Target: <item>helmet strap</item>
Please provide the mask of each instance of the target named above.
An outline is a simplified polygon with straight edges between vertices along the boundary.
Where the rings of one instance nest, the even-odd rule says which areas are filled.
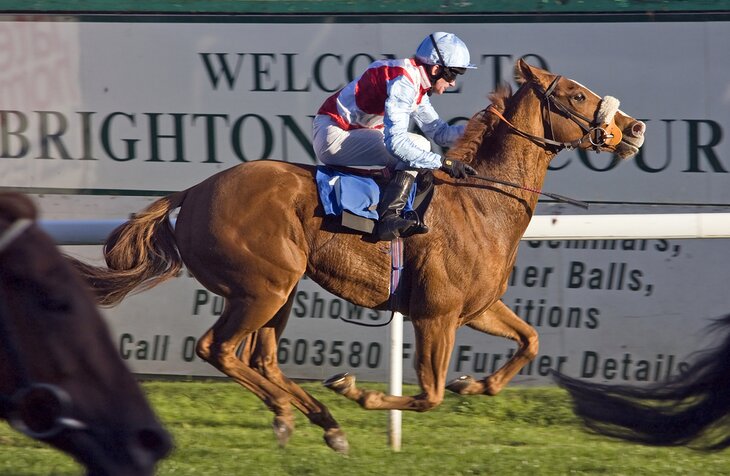
[[[442,78],[445,70],[445,62],[435,39],[433,33],[429,35],[429,37],[436,52],[440,63],[436,66],[440,66],[439,74],[433,75],[429,70],[429,77],[433,85],[439,78]]]
[[[445,62],[435,39],[432,33],[431,35],[430,33],[429,37],[436,52],[439,60],[439,65],[443,68],[447,67],[446,66]]]

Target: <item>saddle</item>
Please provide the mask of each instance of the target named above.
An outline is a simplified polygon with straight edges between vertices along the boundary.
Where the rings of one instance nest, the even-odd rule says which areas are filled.
[[[388,168],[354,167],[317,165],[316,180],[320,200],[327,215],[341,216],[340,224],[346,228],[367,235],[372,235],[378,220],[377,208],[382,190],[389,182],[393,174]],[[434,189],[433,174],[430,169],[419,172],[408,203],[404,210],[404,217],[420,223],[431,201]]]

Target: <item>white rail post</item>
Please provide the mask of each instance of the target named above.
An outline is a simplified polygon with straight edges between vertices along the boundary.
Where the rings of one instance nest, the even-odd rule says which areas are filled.
[[[389,390],[389,395],[402,396],[402,388],[403,324],[403,316],[400,312],[395,312],[390,326],[390,367]],[[390,410],[388,422],[388,438],[391,449],[397,452],[401,450],[402,420],[402,414],[401,410]]]

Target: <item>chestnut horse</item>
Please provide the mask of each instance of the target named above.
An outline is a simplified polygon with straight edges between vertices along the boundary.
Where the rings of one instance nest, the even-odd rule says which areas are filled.
[[[35,223],[36,211],[31,201],[21,194],[0,193],[0,355],[0,415],[17,430],[66,452],[88,468],[89,474],[114,476],[153,475],[155,463],[169,452],[172,440],[156,418],[135,379],[119,356],[106,326],[86,285],[44,232]]]
[[[730,447],[730,362],[730,315],[718,320],[710,327],[712,331],[724,333],[724,341],[715,348],[703,352],[685,372],[664,382],[646,387],[596,384],[575,379],[556,373],[555,377],[559,385],[568,390],[574,401],[575,412],[589,428],[599,434],[645,444],[660,446],[677,446],[684,445],[707,450],[720,450]]]
[[[337,451],[348,451],[346,436],[326,407],[281,373],[276,361],[277,342],[286,324],[299,279],[305,274],[332,293],[366,308],[387,309],[390,291],[390,242],[376,242],[342,230],[335,219],[325,216],[317,195],[314,167],[273,161],[256,161],[225,170],[188,189],[162,198],[113,232],[105,245],[106,268],[76,262],[104,305],[114,305],[134,290],[146,289],[176,275],[184,264],[203,286],[226,299],[225,309],[217,322],[198,341],[197,354],[262,399],[275,414],[274,429],[280,444],[284,446],[293,429],[292,405],[304,413],[311,422],[323,428],[326,443]],[[497,394],[538,352],[537,332],[501,302],[522,236],[538,202],[534,191],[450,179],[439,171],[435,175],[436,190],[425,218],[431,229],[428,234],[406,238],[398,311],[410,317],[415,331],[415,367],[422,392],[412,396],[392,396],[356,387],[354,375],[344,374],[328,380],[324,384],[367,409],[431,410],[442,401],[447,384],[446,377],[457,328],[464,326],[516,341],[518,348],[513,357],[492,374],[478,381],[466,376],[448,385],[449,389],[462,394]],[[468,162],[479,174],[539,190],[551,159],[565,146],[606,150],[624,158],[635,154],[643,143],[644,124],[620,112],[615,97],[604,100],[582,85],[519,61],[515,68],[524,82],[513,97],[493,96],[497,104],[473,117],[452,156]],[[607,102],[614,105],[605,124],[594,121]],[[168,218],[171,210],[180,207],[174,231]],[[236,353],[245,342],[243,355]]]

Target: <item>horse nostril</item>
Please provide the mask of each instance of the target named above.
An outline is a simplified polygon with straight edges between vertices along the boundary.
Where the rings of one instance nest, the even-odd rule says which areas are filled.
[[[640,121],[636,121],[632,126],[631,129],[632,135],[635,137],[640,137],[644,134],[646,127],[645,123],[644,123]]]
[[[156,459],[162,459],[170,452],[173,446],[170,435],[164,430],[160,429],[147,428],[138,431],[136,436],[137,442],[141,448],[155,456]]]

